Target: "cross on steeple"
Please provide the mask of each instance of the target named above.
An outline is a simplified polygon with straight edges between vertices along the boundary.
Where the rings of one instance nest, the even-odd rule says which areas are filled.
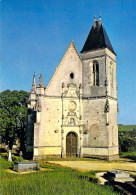
[[[96,17],[94,13],[94,23],[96,21]]]
[[[101,10],[100,13],[99,20],[101,20]]]

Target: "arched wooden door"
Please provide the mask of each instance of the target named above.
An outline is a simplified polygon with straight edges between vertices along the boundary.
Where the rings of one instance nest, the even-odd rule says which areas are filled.
[[[76,158],[77,154],[77,135],[75,133],[71,132],[67,134],[66,139],[66,156],[68,157],[75,156]]]

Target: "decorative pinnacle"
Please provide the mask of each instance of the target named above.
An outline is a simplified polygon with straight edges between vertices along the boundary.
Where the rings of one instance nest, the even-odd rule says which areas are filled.
[[[94,23],[96,21],[96,17],[94,13]]]
[[[106,76],[105,82],[105,86],[108,86],[108,81]]]
[[[35,71],[33,77],[34,79],[36,76]]]
[[[119,115],[119,105],[117,101],[117,112]]]
[[[36,87],[36,83],[35,79],[36,75],[34,71],[33,78],[33,83]]]
[[[31,91],[30,93],[36,93],[36,86],[35,75],[36,77],[35,73],[34,71],[33,80]]]
[[[100,13],[99,20],[101,20],[101,10]]]
[[[109,109],[109,103],[108,99],[106,99],[105,110],[106,113],[109,112],[110,107]]]
[[[108,92],[107,87],[106,89],[106,92],[105,93],[107,98]]]
[[[37,87],[41,88],[45,88],[45,87],[42,80],[42,74],[40,74],[39,81],[39,82],[37,86]]]

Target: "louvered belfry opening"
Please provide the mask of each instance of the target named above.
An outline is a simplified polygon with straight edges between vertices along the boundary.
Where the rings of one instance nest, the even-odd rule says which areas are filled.
[[[77,135],[73,132],[69,132],[66,137],[66,156],[69,157],[76,157],[77,155]]]

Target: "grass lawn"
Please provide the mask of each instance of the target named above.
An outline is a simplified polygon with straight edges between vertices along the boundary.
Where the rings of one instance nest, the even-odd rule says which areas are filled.
[[[136,125],[120,125],[118,126],[119,132],[124,131],[133,131],[133,129],[136,129]]]
[[[13,166],[13,163],[8,162],[3,158],[1,158],[1,175],[2,179],[1,192],[2,195],[34,195],[32,194],[39,195],[44,195],[48,194],[53,195],[60,195],[64,194],[73,195],[85,195],[98,195],[96,194],[105,195],[111,195],[118,194],[113,191],[112,187],[106,186],[100,186],[94,183],[90,182],[87,181],[83,179],[79,179],[79,176],[84,175],[94,178],[95,176],[94,177],[95,172],[91,172],[83,173],[80,172],[70,168],[66,168],[59,166],[55,165],[51,165],[47,163],[42,163],[41,166],[46,168],[53,169],[52,171],[40,171],[27,174],[18,174],[6,172],[5,169],[8,169]]]

